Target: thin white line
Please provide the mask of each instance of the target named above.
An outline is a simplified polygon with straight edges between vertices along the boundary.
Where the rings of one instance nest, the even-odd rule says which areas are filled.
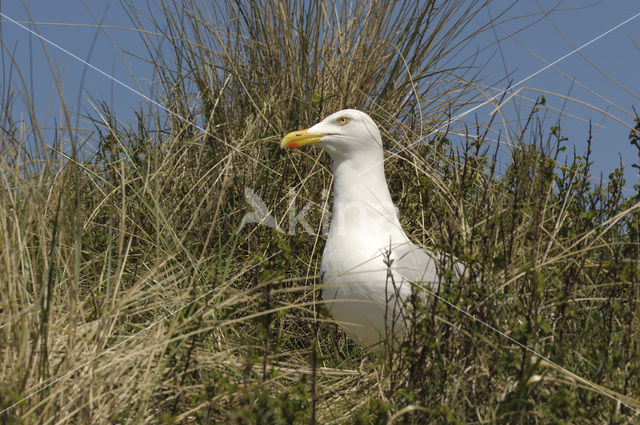
[[[161,322],[188,307],[203,298],[227,285],[256,267],[267,261],[283,251],[280,250],[267,258],[241,272],[225,282],[221,285],[214,288],[193,300],[187,304],[171,312],[165,316],[137,332],[129,336],[120,342],[108,348],[96,356],[73,369],[56,378],[39,389],[33,392],[1,411],[0,410],[0,415],[4,413],[44,390],[64,378],[72,374],[95,360],[112,351],[121,345],[131,340],[141,334],[147,331]]]
[[[177,117],[177,118],[210,136],[244,156],[254,161],[269,170],[281,176],[282,174],[263,163],[257,159],[247,154],[216,136],[213,135],[193,122],[188,120],[182,116],[150,98],[132,87],[112,76],[84,60],[50,40],[13,19],[1,12],[0,15],[1,16],[44,41],[96,71],[106,77],[126,88],[132,92],[140,96],[154,105]]]
[[[493,101],[500,96],[516,87],[521,85],[532,78],[570,56],[624,25],[640,16],[640,12],[620,23],[570,52],[559,58],[515,84],[506,88],[482,103],[468,110],[457,115],[439,127],[429,133],[425,136],[419,138],[405,147],[404,145],[399,152],[390,152],[390,156],[361,172],[360,175],[384,162],[392,156],[398,156],[400,152],[403,152],[407,150],[412,146],[420,142],[460,119],[461,118]]]
[[[553,365],[569,375],[597,391],[597,392],[606,396],[620,403],[626,407],[633,410],[637,415],[640,411],[620,400],[614,396],[599,388],[589,381],[579,376],[554,362],[544,355],[538,353],[512,337],[476,317],[454,304],[441,297],[422,285],[417,283],[412,283],[416,286],[424,290],[428,293],[444,303],[467,316],[477,322],[487,327],[496,333],[512,342],[522,348]]]

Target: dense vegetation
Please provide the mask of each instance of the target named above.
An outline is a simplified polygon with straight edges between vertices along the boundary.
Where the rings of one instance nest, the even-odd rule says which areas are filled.
[[[163,2],[151,28],[133,2],[127,6],[133,22],[149,31],[141,32],[157,74],[154,99],[166,109],[149,107],[130,126],[101,104],[87,117],[94,130],[82,135],[71,127],[72,116],[64,103],[56,140],[44,140],[32,107],[26,121],[14,116],[13,84],[4,85],[0,120],[0,403],[2,423],[356,423],[601,423],[622,424],[637,421],[640,404],[640,243],[640,192],[626,193],[622,168],[613,171],[604,182],[591,177],[591,135],[585,135],[584,154],[567,152],[568,142],[540,96],[528,113],[506,133],[499,113],[489,121],[447,126],[449,118],[482,100],[482,70],[464,47],[474,37],[473,22],[484,3],[459,0],[355,2],[355,9],[323,7],[324,2],[224,1]],[[368,111],[380,125],[388,152],[385,170],[404,226],[415,242],[453,255],[469,266],[469,277],[450,282],[430,306],[413,306],[421,312],[405,343],[371,354],[354,345],[333,322],[320,301],[321,287],[317,272],[323,245],[323,218],[332,177],[328,158],[313,149],[290,153],[278,148],[281,136],[346,106]],[[269,226],[252,223],[258,198],[270,212]],[[640,149],[640,119],[635,119],[628,139]],[[304,204],[308,228],[294,223]],[[89,155],[80,148],[88,139],[96,150]]]

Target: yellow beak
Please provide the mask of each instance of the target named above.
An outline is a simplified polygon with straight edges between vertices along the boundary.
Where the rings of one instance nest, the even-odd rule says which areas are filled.
[[[322,137],[326,135],[325,133],[308,133],[308,129],[303,129],[305,130],[296,131],[288,133],[281,141],[281,148],[286,148],[295,149],[306,145],[315,143],[319,142]]]

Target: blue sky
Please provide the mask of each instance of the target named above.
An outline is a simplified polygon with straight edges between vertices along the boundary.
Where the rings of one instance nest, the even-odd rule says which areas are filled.
[[[534,98],[545,91],[576,99],[567,100],[559,96],[545,94],[547,105],[564,111],[561,121],[563,131],[577,147],[578,153],[583,151],[588,133],[589,119],[593,122],[593,174],[607,176],[617,166],[621,157],[626,165],[627,188],[638,182],[637,171],[630,166],[632,162],[637,161],[636,152],[628,142],[629,129],[607,113],[629,125],[633,124],[632,105],[640,112],[640,15],[623,26],[609,33],[522,84],[524,97]],[[569,1],[519,1],[509,12],[510,16],[532,15],[501,26],[497,31],[500,38],[530,22],[534,24],[501,42],[501,50],[488,67],[497,75],[509,74],[509,78],[515,84],[628,19],[640,14],[640,2],[628,0],[610,0],[601,2]],[[494,16],[511,1],[500,0],[489,6]],[[554,7],[558,9],[537,23],[542,16],[534,14]],[[549,125],[558,118],[550,114]],[[493,34],[485,33],[484,37],[488,38]],[[513,105],[505,109],[513,111]]]
[[[554,68],[547,69],[522,84],[522,111],[526,111],[526,105],[544,91],[548,107],[565,110],[561,118],[562,129],[581,153],[584,149],[589,119],[594,123],[593,174],[607,176],[622,158],[626,165],[627,188],[631,188],[638,180],[631,163],[637,160],[635,151],[629,144],[627,137],[629,129],[616,118],[629,125],[633,124],[632,105],[640,112],[640,16],[594,42],[580,51],[584,57],[576,53],[559,62]],[[517,1],[502,19],[507,21],[493,30],[487,31],[470,45],[470,49],[481,48],[502,37],[499,51],[496,45],[480,53],[479,61],[489,61],[485,72],[489,81],[499,81],[507,75],[512,84],[516,84],[542,68],[628,19],[640,13],[640,3],[636,0],[611,0],[591,3],[577,0],[555,1]],[[146,53],[140,37],[132,28],[132,24],[117,0],[67,0],[61,2],[42,0],[0,1],[0,11],[8,17],[23,23],[33,20],[40,23],[37,28],[43,36],[122,82],[145,94],[149,93],[149,83],[153,80],[152,67],[137,56],[145,57]],[[147,104],[146,100],[92,69],[87,69],[83,80],[84,64],[52,46],[47,46],[52,65],[64,78],[64,91],[67,103],[84,111],[93,109],[86,96],[107,102],[122,121],[129,122],[134,118],[133,112]],[[16,60],[27,81],[32,84],[41,124],[52,124],[59,116],[56,93],[52,83],[51,70],[39,40],[15,24],[2,18],[2,42],[15,54]],[[489,21],[489,10],[494,17],[514,2],[510,0],[496,0],[476,21],[479,26]],[[477,111],[480,121],[487,118],[492,106]],[[547,123],[551,125],[559,118],[550,111]],[[506,105],[504,111],[507,116],[514,113],[514,105]],[[100,30],[94,26],[101,21],[107,28]],[[545,17],[541,10],[557,9]],[[138,6],[145,11],[148,3],[140,1]],[[20,88],[14,75],[14,85],[19,95]],[[526,24],[530,27],[509,36]],[[503,82],[496,88],[504,88],[507,83]],[[33,18],[25,11],[25,4]]]

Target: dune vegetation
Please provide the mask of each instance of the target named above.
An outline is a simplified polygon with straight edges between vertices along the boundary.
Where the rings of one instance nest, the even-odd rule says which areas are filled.
[[[74,127],[74,110],[62,99],[55,140],[46,139],[28,95],[29,84],[18,68],[2,88],[0,124],[0,422],[4,424],[128,423],[333,424],[494,424],[636,424],[640,414],[640,187],[626,192],[622,165],[603,180],[592,178],[591,134],[585,134],[580,153],[564,136],[557,111],[549,109],[541,95],[515,123],[500,114],[467,117],[449,125],[451,118],[487,99],[490,85],[473,48],[475,17],[486,7],[483,1],[448,0],[363,2],[196,0],[158,2],[159,14],[149,15],[131,0],[125,6],[148,48],[148,61],[154,65],[153,101],[133,117],[118,116],[99,100],[90,114],[82,114],[83,132]],[[332,320],[322,302],[318,272],[331,200],[330,159],[316,148],[288,152],[278,147],[282,136],[346,107],[364,110],[379,123],[387,152],[386,173],[403,225],[415,243],[451,255],[468,265],[468,277],[450,281],[428,305],[412,305],[416,322],[404,342],[371,353],[355,345]],[[27,116],[15,114],[16,86],[26,93]],[[640,149],[640,118],[628,123],[630,142]],[[5,45],[5,76],[12,65],[10,50]],[[626,166],[639,167],[640,157],[627,159]]]

